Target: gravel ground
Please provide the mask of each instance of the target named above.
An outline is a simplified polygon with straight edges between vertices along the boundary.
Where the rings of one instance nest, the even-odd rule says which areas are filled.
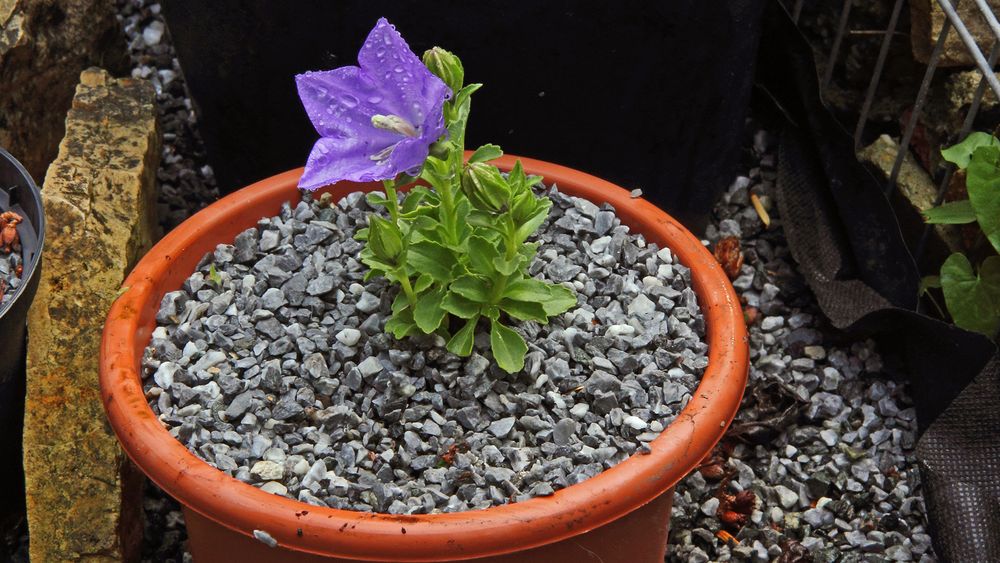
[[[686,562],[740,560],[763,561],[936,561],[926,530],[926,516],[913,449],[916,436],[915,414],[903,385],[890,377],[872,341],[838,346],[788,253],[775,206],[770,206],[768,194],[774,180],[774,148],[766,132],[758,132],[753,143],[753,165],[747,177],[738,178],[716,208],[714,224],[707,229],[706,238],[713,244],[727,235],[740,238],[746,261],[734,285],[746,304],[751,346],[750,382],[741,412],[713,459],[677,486],[671,527],[669,560]],[[771,228],[765,229],[749,198],[755,193],[770,210]]]
[[[553,209],[538,233],[539,250],[528,272],[546,281],[564,284],[577,292],[579,305],[545,325],[527,322],[514,325],[530,345],[523,372],[503,373],[490,359],[488,332],[480,328],[473,355],[461,359],[445,351],[440,336],[395,340],[382,331],[396,292],[382,277],[366,282],[354,231],[367,225],[368,206],[361,192],[349,195],[336,205],[304,201],[238,235],[232,245],[220,245],[178,291],[165,295],[147,358],[147,395],[154,410],[188,448],[218,469],[270,492],[321,506],[405,514],[458,511],[495,506],[546,494],[583,481],[643,450],[686,403],[707,362],[701,314],[690,282],[690,272],[666,249],[661,250],[622,226],[610,206],[601,206],[551,190]]]
[[[160,193],[158,195],[158,213],[163,231],[167,232],[198,210],[218,199],[219,194],[211,168],[206,164],[203,144],[197,132],[197,120],[187,93],[183,77],[160,10],[160,4],[145,0],[117,0],[119,18],[124,29],[133,66],[132,77],[150,80],[157,93],[156,99],[163,136],[163,148],[161,164],[157,174]]]

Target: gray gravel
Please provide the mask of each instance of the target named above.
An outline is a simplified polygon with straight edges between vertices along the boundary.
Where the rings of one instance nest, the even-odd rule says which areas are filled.
[[[769,193],[774,185],[773,139],[765,132],[758,132],[754,140],[753,163],[748,175],[737,179],[716,207],[716,220],[707,230],[705,241],[713,244],[723,236],[741,236],[746,259],[740,276],[733,282],[755,321],[750,327],[751,366],[750,381],[742,410],[723,443],[732,453],[721,452],[730,481],[714,479],[708,470],[694,473],[676,487],[668,561],[771,561],[784,554],[788,561],[936,561],[926,528],[926,516],[913,449],[916,437],[915,414],[905,386],[892,378],[872,341],[838,346],[797,271],[784,241],[777,207],[770,205]],[[752,490],[758,499],[745,527],[725,527],[718,516],[720,492],[731,494],[741,490]],[[757,194],[770,209],[771,227],[766,230],[750,203],[750,194]],[[730,531],[739,543],[725,542],[717,534],[721,531]]]
[[[17,274],[17,267],[22,264],[22,255],[20,251],[13,251],[5,254],[0,251],[0,309],[1,311],[20,286],[22,280]]]
[[[579,305],[545,325],[530,322],[515,325],[530,344],[524,371],[511,375],[499,370],[490,359],[487,331],[481,331],[470,358],[451,356],[438,335],[398,341],[382,332],[395,292],[382,278],[365,282],[354,232],[365,224],[370,209],[361,193],[350,194],[335,206],[305,201],[237,236],[232,245],[220,245],[179,290],[164,296],[147,358],[147,393],[160,419],[197,455],[236,478],[281,495],[322,506],[405,514],[459,511],[493,506],[543,495],[587,479],[643,450],[688,400],[705,365],[704,323],[686,269],[671,253],[630,234],[610,208],[549,191],[554,207],[538,238],[541,246],[528,272],[542,279],[562,283],[578,292]]]
[[[186,90],[185,82],[158,3],[148,0],[117,0],[118,17],[124,29],[133,66],[132,76],[150,81],[156,90],[156,99],[163,139],[162,161],[157,176],[159,189],[157,209],[162,228],[166,233],[198,210],[218,199],[219,194],[211,167],[207,165],[203,144],[197,132],[197,118]]]

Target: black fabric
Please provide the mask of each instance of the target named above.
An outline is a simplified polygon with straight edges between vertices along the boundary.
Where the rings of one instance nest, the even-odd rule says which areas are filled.
[[[436,43],[455,52],[464,60],[468,81],[486,84],[474,97],[468,144],[495,142],[508,152],[548,160],[601,176],[631,189],[635,187],[697,231],[703,227],[713,204],[739,165],[741,135],[750,97],[760,16],[765,0],[644,2],[637,0],[610,3],[489,1],[373,1],[166,0],[164,10],[191,93],[199,109],[200,128],[222,192],[229,192],[272,174],[303,165],[316,136],[297,97],[292,76],[300,72],[355,64],[358,49],[378,17],[385,16],[397,27],[418,55]]]
[[[821,102],[811,48],[776,1],[767,8],[758,66],[758,82],[785,115],[778,161],[777,199],[791,251],[832,325],[858,336],[876,336],[885,347],[898,351],[905,359],[921,433],[916,448],[936,553],[946,561],[1000,561],[1000,389],[1000,365],[995,344],[986,338],[915,313],[919,275],[881,186],[855,159],[852,139]]]

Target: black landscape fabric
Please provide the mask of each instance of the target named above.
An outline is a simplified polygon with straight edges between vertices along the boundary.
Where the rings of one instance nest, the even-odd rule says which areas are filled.
[[[937,554],[949,561],[1000,561],[1000,367],[992,341],[916,313],[918,273],[881,186],[856,160],[851,139],[821,102],[811,49],[777,1],[762,0],[592,3],[435,2],[344,1],[166,0],[165,14],[201,121],[199,126],[222,191],[228,192],[278,172],[301,166],[316,136],[299,104],[292,77],[297,73],[353,64],[364,37],[380,15],[395,23],[417,54],[437,43],[463,57],[468,80],[487,84],[474,98],[469,144],[495,142],[511,153],[529,155],[584,170],[645,194],[696,232],[703,230],[713,204],[735,174],[753,81],[783,116],[777,196],[790,246],[821,307],[834,326],[857,338],[872,336],[905,358],[922,434],[917,447]]]
[[[558,163],[603,177],[629,189],[637,188],[698,232],[705,224],[707,213],[736,170],[752,82],[752,69],[764,0],[732,2],[684,1],[587,3],[565,0],[549,2],[365,1],[166,0],[164,12],[201,122],[199,126],[222,192],[229,192],[271,175],[303,165],[317,136],[300,105],[293,80],[295,73],[357,64],[357,51],[380,16],[394,24],[417,55],[437,44],[462,57],[467,81],[486,84],[473,98],[468,146],[493,142],[508,152]]]
[[[758,61],[757,82],[784,114],[778,165],[778,202],[790,248],[819,303],[834,326],[856,336],[872,336],[904,357],[921,433],[916,447],[936,552],[944,561],[1000,561],[1000,392],[1000,365],[995,344],[985,337],[915,313],[919,276],[880,183],[855,159],[851,137],[821,102],[811,48],[776,1],[767,6]]]

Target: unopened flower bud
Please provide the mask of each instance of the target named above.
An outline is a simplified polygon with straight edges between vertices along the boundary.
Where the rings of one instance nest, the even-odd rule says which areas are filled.
[[[510,194],[510,188],[506,180],[495,166],[480,162],[467,165],[462,175],[461,184],[463,192],[469,199],[473,206],[481,210],[494,213],[501,212],[507,205]]]
[[[423,62],[432,73],[437,76],[452,90],[453,94],[458,92],[462,88],[464,79],[464,69],[462,64],[458,57],[452,53],[439,47],[433,47],[425,52],[423,56]]]
[[[369,227],[368,242],[371,249],[376,258],[391,265],[396,265],[403,254],[403,243],[401,234],[396,224],[376,215],[372,215],[369,219]]]

